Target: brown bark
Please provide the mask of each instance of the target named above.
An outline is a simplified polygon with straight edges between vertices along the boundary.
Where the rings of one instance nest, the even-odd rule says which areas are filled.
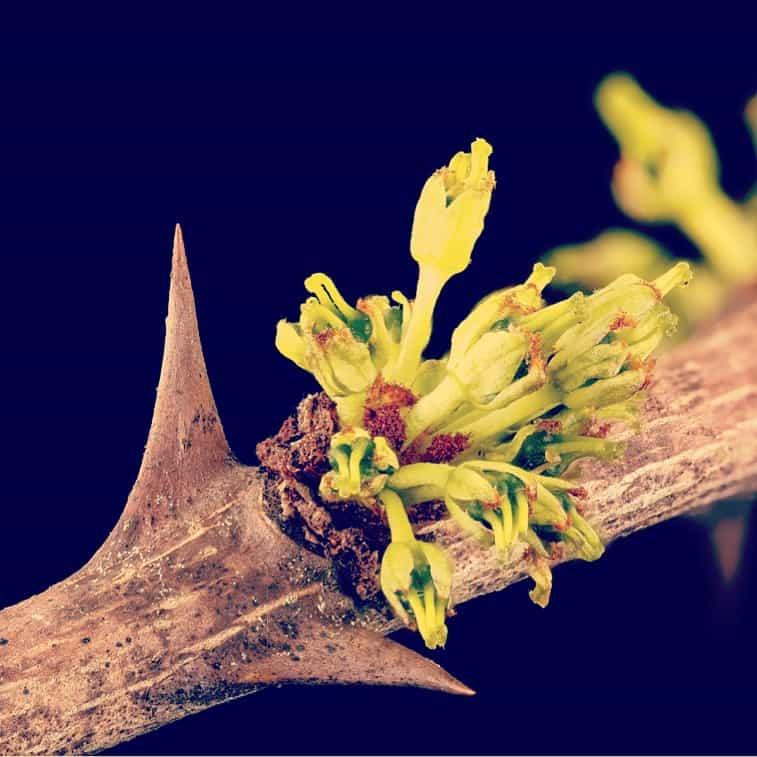
[[[0,613],[0,752],[97,751],[197,711],[275,682],[412,684],[457,693],[471,692],[439,667],[381,636],[396,624],[376,611],[360,614],[336,586],[330,562],[297,545],[270,521],[264,512],[265,474],[232,459],[207,379],[181,237],[176,231],[165,352],[153,421],[140,474],[117,526],[89,563],[70,578]],[[752,298],[711,330],[664,358],[650,393],[642,435],[631,441],[626,458],[618,465],[586,465],[582,474],[590,494],[588,515],[607,541],[707,503],[757,490],[757,354],[748,348],[757,324],[757,302]],[[429,527],[436,539],[448,545],[456,561],[457,602],[499,589],[523,576],[519,554],[504,566],[493,555],[474,546],[445,521]]]

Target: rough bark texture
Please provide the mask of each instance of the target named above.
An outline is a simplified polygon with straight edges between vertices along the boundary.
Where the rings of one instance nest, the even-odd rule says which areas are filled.
[[[280,530],[265,512],[281,493],[280,484],[257,469],[238,464],[229,452],[207,379],[181,237],[177,229],[167,324],[166,347],[153,422],[140,474],[117,526],[92,560],[72,577],[0,613],[0,753],[95,752],[197,711],[275,682],[356,682],[423,686],[456,693],[472,693],[437,666],[381,636],[395,625],[377,609],[359,613],[350,599],[339,591],[331,561],[300,546]],[[643,434],[632,441],[622,464],[584,466],[583,477],[590,494],[588,515],[607,541],[713,501],[757,490],[757,357],[749,342],[757,326],[757,304],[753,296],[708,333],[677,349],[660,364],[649,397]],[[436,523],[427,531],[449,547],[456,562],[458,602],[501,588],[523,576],[518,554],[506,566],[462,537],[449,523]]]

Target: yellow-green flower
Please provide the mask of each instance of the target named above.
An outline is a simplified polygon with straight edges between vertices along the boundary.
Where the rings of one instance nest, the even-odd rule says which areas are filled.
[[[534,586],[529,592],[529,597],[533,603],[542,608],[546,608],[550,599],[552,587],[552,573],[548,558],[539,553],[535,552],[529,556],[526,570],[534,582]]]
[[[332,399],[337,400],[366,390],[377,376],[377,371],[368,342],[371,334],[371,323],[367,316],[348,305],[329,277],[322,274],[314,274],[305,281],[306,289],[316,295],[307,299],[301,306],[299,323],[293,324],[283,320],[277,324],[275,345],[280,352],[300,367],[312,373],[323,389]]]
[[[353,427],[334,434],[330,443],[330,461],[333,469],[322,477],[319,488],[321,498],[329,502],[335,501],[354,500],[369,504],[374,502],[377,494],[383,489],[389,475],[399,468],[399,462],[396,455],[384,437],[372,437],[365,429]]]
[[[495,181],[494,173],[488,169],[488,161],[493,149],[484,139],[477,139],[472,143],[470,153],[458,152],[446,167],[438,170],[429,178],[424,186],[416,207],[411,236],[411,255],[421,266],[435,269],[447,278],[462,271],[468,266],[475,243],[483,230],[484,220],[489,208]]]
[[[411,235],[411,254],[419,265],[418,285],[410,319],[402,339],[400,351],[395,361],[387,367],[387,377],[392,381],[410,386],[418,369],[423,351],[429,340],[434,307],[444,285],[450,277],[464,270],[469,264],[473,248],[482,231],[495,183],[494,173],[488,169],[488,161],[493,149],[484,139],[476,139],[472,144],[470,153],[459,152],[453,157],[448,166],[437,171],[426,181],[416,207]]]
[[[391,304],[386,296],[373,295],[360,299],[357,304],[359,311],[367,317],[370,325],[370,337],[369,341],[376,369],[380,371],[397,356],[401,337],[403,318],[402,308]]]
[[[624,402],[646,385],[649,379],[649,365],[645,362],[660,340],[675,326],[675,318],[660,300],[675,287],[686,285],[691,277],[691,270],[687,263],[679,263],[650,283],[632,275],[624,276],[588,297],[580,297],[578,306],[572,306],[572,298],[524,316],[517,327],[538,337],[539,351],[546,363],[546,383],[523,392],[516,389],[516,380],[487,404],[459,409],[440,430],[445,433],[461,433],[467,436],[471,450],[483,450],[495,446],[523,426],[563,406],[575,410],[590,407],[597,408]]]
[[[661,246],[645,235],[625,229],[611,229],[584,243],[560,246],[549,252],[543,259],[558,270],[553,283],[569,291],[575,289],[578,285],[592,289],[603,287],[624,273],[632,273],[646,280],[651,280],[660,275],[673,264],[673,258]],[[728,290],[714,272],[706,265],[691,263],[694,276],[687,290],[673,290],[668,299],[672,310],[681,318],[681,327],[676,333],[676,339],[681,339],[696,325],[713,317],[722,308]]]
[[[572,432],[561,420],[567,413],[557,415],[546,424],[547,428],[543,428],[541,423],[535,422],[522,427],[510,441],[492,448],[486,455],[487,459],[491,460],[517,464],[529,470],[538,470],[552,476],[561,476],[572,463],[581,458],[590,457],[603,460],[613,460],[619,458],[626,449],[624,443],[589,434]],[[593,411],[583,411],[581,424],[572,423],[576,431],[591,430]]]
[[[528,314],[537,311],[544,304],[541,293],[556,271],[537,262],[525,283],[497,291],[481,300],[453,332],[449,356],[440,379],[419,400],[410,411],[407,418],[407,437],[409,441],[453,415],[454,410],[466,401],[473,407],[485,406],[492,409],[517,398],[518,393],[530,391],[545,380],[542,363],[532,348],[534,346],[529,334],[518,329],[519,321]],[[514,377],[526,360],[527,374],[513,383]]]
[[[380,573],[381,587],[387,601],[399,618],[407,625],[416,626],[429,650],[444,646],[447,638],[446,615],[451,606],[452,564],[444,551],[434,544],[418,541],[413,534],[403,503],[397,493],[387,488],[379,496],[385,508],[393,540],[383,555]]]
[[[308,277],[304,283],[305,289],[315,295],[318,302],[325,310],[336,316],[338,320],[347,325],[359,340],[363,342],[368,340],[371,330],[366,315],[349,305],[330,278],[322,273],[315,273]],[[339,326],[340,324],[331,319],[332,324]]]

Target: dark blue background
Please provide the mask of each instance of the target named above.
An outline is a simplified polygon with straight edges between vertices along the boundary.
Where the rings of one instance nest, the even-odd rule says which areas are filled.
[[[409,31],[401,18],[390,33],[368,15],[343,32],[323,20],[303,19],[292,12],[291,22],[255,19],[200,33],[170,23],[147,34],[115,19],[75,39],[48,17],[22,35],[5,28],[0,54],[0,234],[4,459],[0,537],[0,607],[16,602],[79,569],[112,529],[135,477],[148,428],[160,364],[173,223],[183,224],[209,371],[228,438],[240,460],[253,463],[255,442],[274,430],[313,381],[274,352],[272,331],[279,316],[296,317],[304,277],[318,268],[331,273],[350,299],[369,291],[412,290],[416,270],[407,252],[412,209],[425,176],[478,135],[492,141],[498,185],[488,223],[469,272],[450,283],[440,308],[435,344],[440,350],[454,323],[489,289],[520,279],[544,250],[627,223],[614,206],[607,187],[616,148],[592,110],[592,90],[603,75],[620,67],[630,70],[662,101],[691,108],[708,121],[721,152],[725,188],[743,196],[755,175],[754,157],[740,111],[757,86],[757,72],[746,24],[727,30],[650,27],[622,36],[622,19],[576,33],[558,22],[526,30],[471,13],[424,34]],[[705,529],[695,522],[677,520],[612,546],[599,564],[560,567],[548,611],[530,605],[524,584],[464,606],[451,624],[449,648],[434,657],[480,693],[468,701],[415,691],[323,688],[270,690],[192,717],[114,750],[121,753],[370,752],[506,752],[755,751],[755,563],[752,549],[731,595],[719,584]],[[668,228],[656,235],[683,255],[692,249]],[[419,649],[416,637],[402,632],[396,638]]]

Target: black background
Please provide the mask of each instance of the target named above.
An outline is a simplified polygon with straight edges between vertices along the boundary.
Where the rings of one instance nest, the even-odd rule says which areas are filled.
[[[293,11],[290,19],[231,19],[224,28],[186,29],[179,21],[140,31],[117,19],[74,37],[47,16],[21,34],[5,28],[0,54],[0,233],[4,458],[0,539],[0,607],[17,602],[76,571],[104,540],[115,522],[138,470],[159,372],[173,224],[183,224],[208,367],[225,430],[239,459],[253,463],[255,442],[272,432],[314,382],[274,352],[275,320],[296,317],[304,277],[315,270],[330,272],[348,297],[400,288],[411,294],[416,270],[407,252],[413,206],[425,177],[478,135],[492,142],[499,187],[471,269],[451,282],[442,300],[433,348],[441,350],[451,328],[487,290],[521,279],[536,259],[553,245],[587,239],[609,226],[630,225],[614,206],[607,187],[616,149],[592,110],[592,90],[606,72],[629,69],[662,101],[695,110],[708,122],[720,149],[725,189],[742,197],[755,177],[754,155],[740,112],[757,85],[757,68],[746,21],[727,30],[648,27],[622,35],[623,18],[576,33],[554,21],[529,30],[470,11],[422,34],[406,29],[402,18],[391,33],[368,15],[343,32],[330,20],[303,19]],[[731,592],[721,586],[703,524],[679,519],[612,546],[599,564],[560,567],[548,611],[530,605],[524,584],[463,606],[451,624],[448,648],[433,657],[480,693],[468,700],[415,691],[348,688],[274,689],[202,713],[116,748],[116,753],[755,751],[755,562],[752,548]],[[679,254],[692,253],[687,241],[669,228],[654,233]],[[420,650],[417,638],[403,631],[397,639]]]

